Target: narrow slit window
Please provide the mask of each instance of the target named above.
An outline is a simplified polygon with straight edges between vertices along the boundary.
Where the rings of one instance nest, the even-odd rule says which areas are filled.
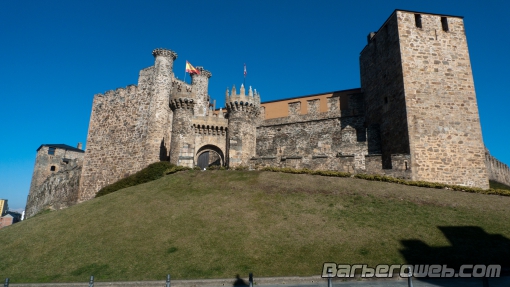
[[[441,19],[442,27],[443,31],[448,32],[449,30],[448,24],[447,17],[441,17]]]
[[[408,162],[406,161],[404,161],[405,166],[405,170],[408,170]]]
[[[422,23],[421,14],[416,14],[414,15],[415,17],[415,24],[417,28],[422,28]]]

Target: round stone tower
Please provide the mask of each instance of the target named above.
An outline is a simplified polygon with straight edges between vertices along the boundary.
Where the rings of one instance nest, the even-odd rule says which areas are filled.
[[[260,109],[260,95],[252,90],[250,86],[248,94],[246,96],[244,85],[241,85],[240,92],[237,95],[235,85],[230,93],[227,88],[225,104],[226,103],[228,123],[227,142],[227,158],[229,167],[248,166],[250,158],[254,157],[256,153],[256,128],[258,121],[258,117]]]
[[[153,81],[149,111],[148,127],[147,134],[146,159],[147,164],[163,160],[168,160],[169,139],[168,126],[171,125],[171,111],[169,107],[169,98],[172,88],[172,81],[174,77],[173,72],[173,65],[174,61],[177,57],[177,53],[171,50],[158,48],[151,52],[155,58]]]
[[[206,116],[209,108],[208,82],[211,76],[212,76],[211,72],[206,70],[202,67],[195,68],[199,71],[199,74],[191,74],[192,82],[192,89],[196,97],[194,109],[195,116]]]
[[[170,97],[170,107],[173,112],[172,132],[171,139],[170,162],[177,165],[190,167],[194,167],[194,140],[195,142],[194,132],[192,124],[192,120],[194,115],[195,97],[194,93],[186,91],[174,91]]]

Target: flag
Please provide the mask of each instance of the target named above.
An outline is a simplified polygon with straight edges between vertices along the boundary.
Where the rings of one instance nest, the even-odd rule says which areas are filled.
[[[246,65],[247,64],[244,64],[244,76],[245,78],[247,74]]]
[[[184,70],[190,74],[200,74],[200,71],[194,67],[187,61],[186,62],[186,70]]]

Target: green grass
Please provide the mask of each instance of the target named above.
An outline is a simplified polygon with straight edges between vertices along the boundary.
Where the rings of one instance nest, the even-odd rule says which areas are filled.
[[[378,264],[414,263],[425,259],[429,264],[458,263],[468,259],[508,264],[510,256],[510,197],[461,192],[450,190],[425,188],[358,179],[256,171],[203,171],[190,170],[169,175],[154,181],[121,190],[60,211],[50,212],[0,230],[0,278],[11,277],[11,283],[32,282],[85,282],[91,274],[99,281],[148,280],[162,280],[169,272],[174,279],[210,278],[234,278],[235,274],[253,273],[260,277],[271,276],[304,276],[320,274],[323,262]]]

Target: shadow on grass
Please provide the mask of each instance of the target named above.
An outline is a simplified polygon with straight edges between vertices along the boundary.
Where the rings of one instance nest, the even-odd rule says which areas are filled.
[[[249,285],[249,283],[242,279],[238,273],[236,276],[236,280],[234,281],[233,286],[238,287],[248,287]]]
[[[402,240],[401,242],[404,247],[400,251],[406,260],[407,264],[415,265],[418,264],[432,264],[447,265],[448,268],[453,268],[455,272],[459,272],[460,266],[466,264],[475,265],[482,264],[487,266],[493,264],[497,264],[501,265],[501,276],[508,276],[508,269],[510,266],[510,240],[499,234],[489,234],[479,227],[473,226],[439,226],[438,228],[450,242],[450,246],[433,247],[420,240]],[[437,286],[452,286],[450,284],[462,278],[443,278],[436,281]],[[469,281],[481,282],[489,279],[475,278],[469,278]],[[464,269],[464,273],[472,273],[473,269]]]

